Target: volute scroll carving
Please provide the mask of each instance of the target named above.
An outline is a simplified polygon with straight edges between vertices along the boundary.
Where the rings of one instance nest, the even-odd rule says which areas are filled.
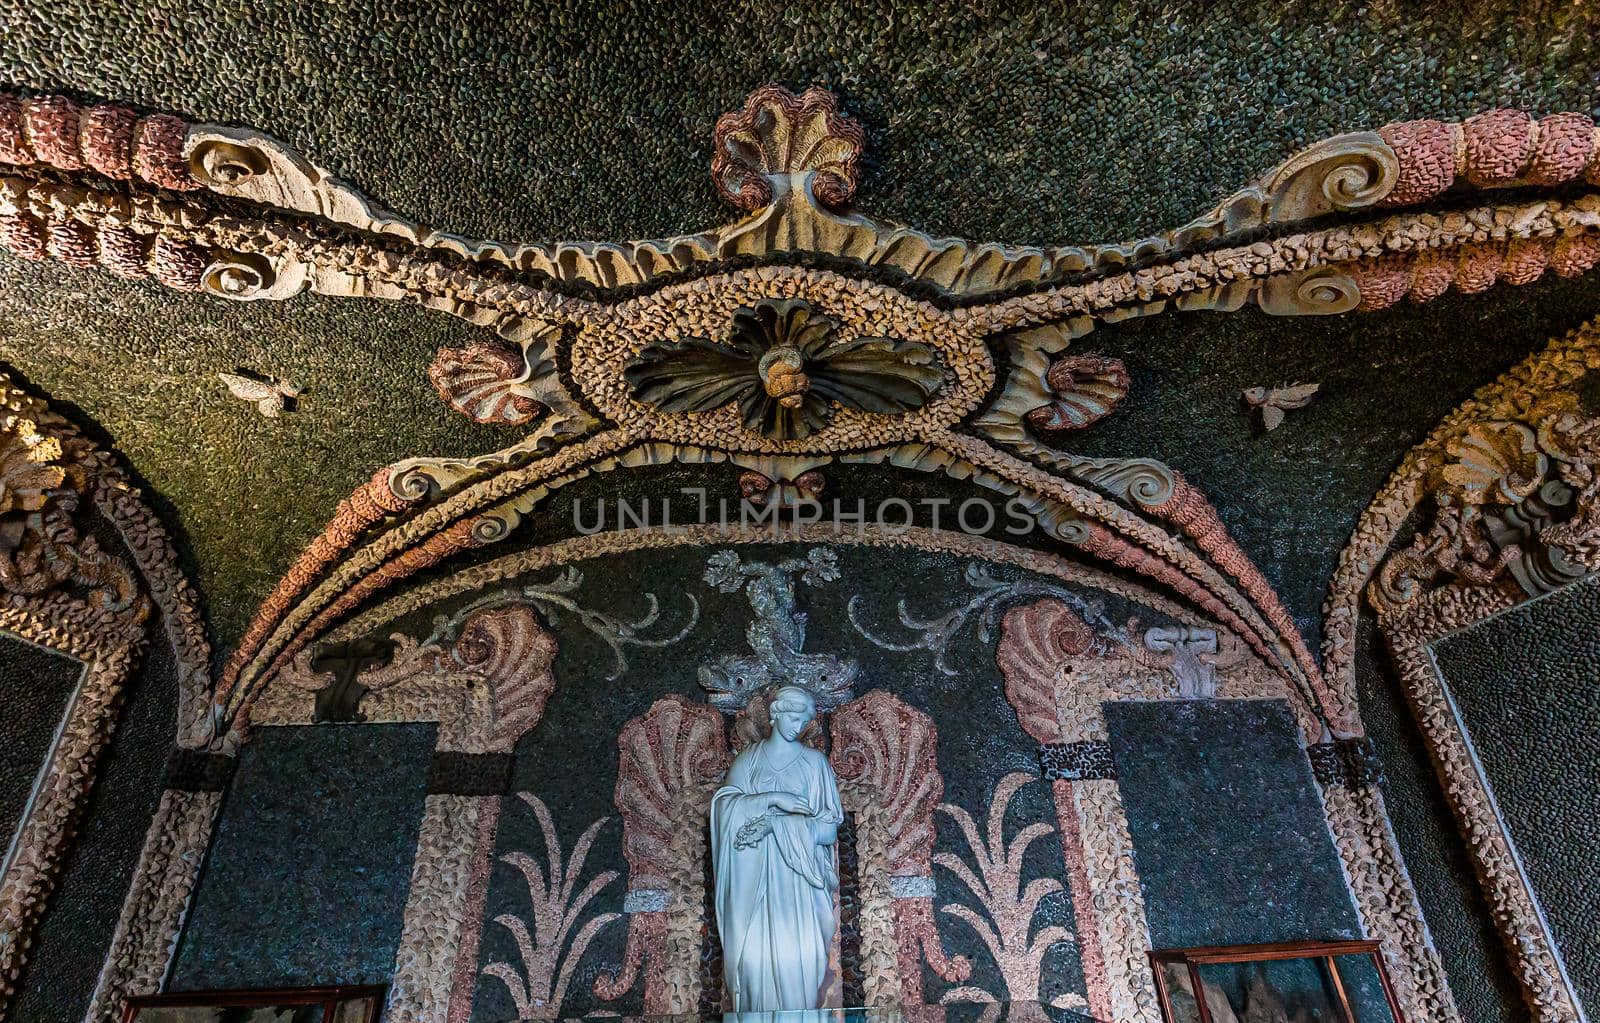
[[[1279,166],[1264,185],[1266,222],[1281,223],[1312,219],[1331,212],[1348,212],[1377,205],[1390,196],[1400,179],[1400,159],[1392,147],[1376,132],[1355,132],[1323,140],[1298,153]]]
[[[1383,619],[1406,617],[1418,602],[1442,585],[1491,588],[1515,594],[1519,599],[1552,591],[1600,567],[1600,491],[1595,474],[1600,465],[1600,421],[1559,406],[1532,422],[1491,420],[1474,424],[1444,446],[1448,457],[1428,477],[1434,509],[1432,521],[1416,535],[1411,545],[1385,562],[1367,592]]]

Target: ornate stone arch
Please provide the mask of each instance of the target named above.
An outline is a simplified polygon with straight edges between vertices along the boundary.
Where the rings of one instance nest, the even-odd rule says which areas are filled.
[[[1039,615],[1065,608],[1052,599],[1016,607],[1004,619],[998,657],[1025,731],[1043,744],[1042,765],[1055,793],[1075,916],[1094,933],[1082,942],[1102,963],[1089,982],[1093,1010],[1135,1020],[1156,1011],[1139,993],[1150,989],[1140,941],[1147,940],[1126,825],[1116,826],[1122,812],[1115,782],[1094,767],[1106,758],[1101,702],[1118,699],[1171,699],[1210,693],[1223,698],[1287,698],[1319,780],[1325,816],[1366,932],[1383,940],[1392,967],[1403,983],[1407,1008],[1431,1018],[1453,1019],[1453,1006],[1432,944],[1408,943],[1413,934],[1427,936],[1397,857],[1374,858],[1373,837],[1387,835],[1362,739],[1334,739],[1313,703],[1227,627],[1151,590],[1144,581],[1129,581],[1077,560],[950,531],[921,528],[838,533],[827,522],[785,530],[783,542],[905,546],[975,558],[1087,585],[1143,603],[1183,624],[1175,630],[1157,630],[1142,646],[1083,658],[1069,656],[1048,627],[1038,635]],[[568,538],[455,570],[370,605],[326,633],[322,642],[338,647],[479,593],[514,592],[516,580],[539,577],[577,559],[655,549],[768,543],[774,538],[765,532],[713,524],[674,531],[623,530]],[[647,889],[635,899],[627,962],[660,953],[670,964],[692,959],[701,923],[700,874],[681,863],[696,863],[696,834],[672,832],[666,850],[681,861],[668,887],[654,887],[665,869],[660,841],[629,851],[630,881]],[[927,865],[913,855],[891,864],[895,941],[900,950],[899,983],[904,986],[921,957],[942,958],[932,926],[918,927],[917,912],[928,913]],[[683,750],[698,749],[714,760],[727,755],[713,740],[684,744],[686,702],[676,697],[659,701],[625,730],[624,750],[649,746],[643,739],[666,726],[678,739],[673,765],[687,765]],[[694,973],[670,967],[664,974],[646,969],[646,998],[661,1006],[693,1009],[700,982]],[[1062,685],[1085,710],[1044,726],[1025,710],[1024,688],[1053,690]],[[303,677],[295,668],[269,686],[263,699],[269,707],[285,691],[298,692]],[[617,804],[625,820],[625,850],[633,840],[630,815],[637,787],[618,783]],[[1063,664],[1090,664],[1090,674],[1061,675]],[[695,792],[704,779],[690,769],[682,782]],[[1209,667],[1216,671],[1213,681],[1186,678]],[[841,761],[840,778],[848,782],[858,769]],[[635,973],[615,980],[631,988]]]
[[[1332,680],[1343,689],[1354,690],[1357,621],[1365,609],[1374,614],[1474,862],[1534,1019],[1567,1022],[1583,1018],[1557,947],[1431,650],[1435,641],[1599,569],[1599,424],[1580,402],[1579,385],[1600,366],[1600,327],[1592,321],[1533,355],[1464,402],[1407,455],[1362,517],[1340,560],[1327,603],[1328,636],[1325,657]],[[1414,524],[1415,533],[1407,546],[1400,542]]]
[[[168,534],[117,460],[0,368],[0,630],[82,662],[83,671],[14,836],[7,836],[9,849],[0,880],[0,1012],[8,1002],[97,775],[99,758],[114,732],[124,688],[143,662],[155,620],[172,652],[179,679],[176,725],[179,742],[205,732],[210,701],[210,651],[192,588],[184,576]]]

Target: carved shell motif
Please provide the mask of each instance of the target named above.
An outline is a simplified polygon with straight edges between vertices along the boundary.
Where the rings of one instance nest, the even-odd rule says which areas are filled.
[[[929,873],[934,839],[933,812],[943,796],[943,782],[937,764],[937,732],[931,718],[883,690],[875,690],[835,710],[831,719],[833,762],[840,780],[861,784],[876,793],[888,815],[887,827],[891,838],[888,859],[893,873],[915,875]]]
[[[645,713],[626,723],[618,737],[619,767],[613,798],[623,820],[623,853],[629,863],[631,887],[642,887],[663,882],[672,870],[671,842],[681,809],[680,801],[688,792],[714,783],[730,761],[720,712],[675,694],[657,700]]]
[[[1130,377],[1122,361],[1113,357],[1086,354],[1064,357],[1054,362],[1045,373],[1045,382],[1051,395],[1050,403],[1028,411],[1026,419],[1033,428],[1041,430],[1079,429],[1091,425],[1112,412],[1127,396],[1130,386]]]
[[[477,612],[467,619],[451,650],[454,661],[489,682],[493,700],[492,748],[510,750],[520,736],[539,722],[556,684],[552,667],[558,650],[554,636],[543,627],[535,610],[524,603]]]
[[[521,386],[530,378],[530,371],[523,353],[501,343],[476,341],[462,348],[445,348],[440,350],[428,371],[429,378],[437,392],[451,406],[475,422],[520,425],[531,421],[544,411],[544,406],[524,392]]]
[[[812,172],[811,193],[824,205],[838,207],[849,204],[860,176],[859,162],[866,140],[862,124],[839,112],[836,96],[816,86],[797,97],[778,85],[768,85],[749,95],[743,110],[722,115],[715,126],[712,177],[722,197],[741,209],[753,211],[774,201],[771,177]]]
[[[996,659],[1005,682],[1006,697],[1016,711],[1022,728],[1038,742],[1061,742],[1060,700],[1056,691],[1064,659],[1089,654],[1095,643],[1095,635],[1089,624],[1060,600],[1048,598],[1009,610],[1002,620]]]
[[[1492,422],[1475,425],[1462,437],[1450,443],[1446,448],[1455,461],[1439,469],[1439,476],[1465,504],[1478,505],[1493,501],[1515,504],[1535,491],[1543,480],[1548,469],[1548,457],[1538,449],[1534,430],[1525,424],[1512,422]]]

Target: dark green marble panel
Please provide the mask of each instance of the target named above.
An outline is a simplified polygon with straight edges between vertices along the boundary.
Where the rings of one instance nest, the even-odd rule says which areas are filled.
[[[83,663],[32,644],[7,633],[0,633],[0,835],[9,843],[23,815],[43,763],[52,746],[73,692],[83,675]]]
[[[1363,721],[1384,766],[1381,788],[1395,838],[1463,1018],[1478,1023],[1519,1023],[1523,1018],[1521,989],[1508,963],[1506,952],[1483,897],[1469,854],[1456,826],[1423,738],[1372,620],[1364,616],[1358,630],[1357,682]]]
[[[1600,869],[1600,688],[1600,577],[1592,577],[1450,636],[1434,644],[1435,658],[1470,736],[1500,812],[1563,955],[1570,978],[1591,1013],[1600,1007],[1600,887],[1593,882]]]
[[[1224,701],[1108,702],[1105,713],[1145,901],[1152,942],[1156,948],[1359,938],[1359,924],[1321,808],[1319,796],[1288,705],[1281,701]]]
[[[82,1020],[107,952],[149,826],[159,802],[168,754],[173,745],[176,723],[177,676],[169,648],[160,640],[159,624],[152,622],[153,640],[144,662],[124,688],[124,701],[109,745],[102,757],[85,812],[23,970],[10,1019],[21,1021]]]
[[[263,727],[241,752],[171,973],[169,990],[188,990],[387,982],[392,974],[423,810],[426,778],[436,730],[432,724]]]

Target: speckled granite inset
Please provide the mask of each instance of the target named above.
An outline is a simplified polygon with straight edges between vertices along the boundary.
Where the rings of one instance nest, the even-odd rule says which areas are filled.
[[[1600,887],[1593,882],[1600,865],[1600,694],[1600,577],[1592,577],[1451,636],[1434,645],[1434,653],[1468,730],[1503,817],[1562,952],[1570,978],[1591,1014],[1600,1008]]]
[[[1104,708],[1133,843],[1153,942],[1156,948],[1359,937],[1359,924],[1316,793],[1310,767],[1286,702],[1275,701],[1195,701],[1111,703]]]
[[[83,673],[82,662],[31,644],[8,633],[0,633],[0,705],[5,709],[0,715],[0,835],[8,844],[14,834],[69,701]]]
[[[241,752],[167,987],[176,990],[387,982],[393,969],[424,805],[426,779],[436,730],[432,724],[334,725],[263,728]]]

